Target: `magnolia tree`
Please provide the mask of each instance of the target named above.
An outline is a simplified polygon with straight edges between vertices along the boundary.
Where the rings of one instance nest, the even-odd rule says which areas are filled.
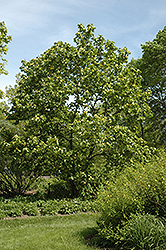
[[[10,111],[10,118],[18,122],[24,121],[26,132],[38,138],[39,147],[41,142],[47,144],[47,139],[52,140],[52,145],[49,152],[52,164],[52,171],[57,173],[60,177],[68,182],[73,197],[79,195],[84,192],[93,192],[101,178],[107,175],[110,170],[114,168],[122,168],[125,164],[130,163],[135,160],[141,160],[145,157],[147,150],[144,141],[136,136],[135,132],[140,123],[148,116],[149,109],[146,103],[147,98],[147,94],[141,90],[141,83],[140,72],[129,66],[127,63],[129,52],[126,48],[118,49],[113,42],[104,39],[101,35],[95,37],[95,28],[91,23],[85,27],[79,23],[77,32],[74,39],[75,45],[61,42],[57,42],[49,49],[38,57],[28,62],[24,60],[22,61],[21,72],[18,76],[17,84],[15,88],[15,94],[11,99],[12,107]]]

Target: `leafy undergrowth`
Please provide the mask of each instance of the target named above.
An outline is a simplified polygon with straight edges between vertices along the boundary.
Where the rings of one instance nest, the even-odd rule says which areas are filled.
[[[10,199],[5,199],[1,198],[0,205],[0,219],[3,219],[7,217],[20,217],[24,215],[33,216],[41,215],[42,216],[47,215],[68,214],[72,214],[82,212],[94,212],[98,211],[98,206],[96,201],[82,201],[78,199],[76,200],[71,199],[55,200],[46,200],[30,201],[26,198],[24,197],[20,197],[22,198]]]

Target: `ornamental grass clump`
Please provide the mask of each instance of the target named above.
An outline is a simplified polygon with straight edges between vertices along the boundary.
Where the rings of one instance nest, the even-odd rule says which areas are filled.
[[[130,220],[127,223],[121,232],[121,238],[117,245],[119,245],[119,249],[123,249],[123,250],[127,249],[144,250],[156,249],[161,250],[165,250],[166,248],[166,229],[165,222],[153,215],[147,214],[143,215],[139,214],[135,215],[132,215]]]

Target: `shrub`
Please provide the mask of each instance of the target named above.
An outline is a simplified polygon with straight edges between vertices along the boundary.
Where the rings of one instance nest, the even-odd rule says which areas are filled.
[[[57,178],[53,178],[49,184],[48,194],[50,198],[58,199],[62,199],[68,197],[70,197],[70,192],[71,192],[68,186],[67,187],[67,182],[63,180]]]
[[[32,187],[37,189],[36,197],[40,199],[50,198],[55,199],[62,199],[68,197],[70,197],[70,190],[68,186],[67,187],[67,182],[58,178],[59,177],[50,177],[52,178],[44,179],[39,179],[37,183],[38,184]]]
[[[131,214],[142,213],[147,213],[155,215],[159,217],[164,217],[166,209],[166,157],[163,152],[163,155],[146,164],[139,164],[135,167],[126,168],[116,179],[112,178],[109,182],[107,186],[99,195],[99,206],[101,210],[101,215],[98,221],[99,229],[99,234],[106,242],[108,239],[109,243],[107,244],[113,244],[119,240],[120,234],[119,232],[130,218]]]

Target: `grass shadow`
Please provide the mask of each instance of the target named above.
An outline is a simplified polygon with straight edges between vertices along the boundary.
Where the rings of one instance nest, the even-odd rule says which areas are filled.
[[[87,228],[81,231],[81,235],[85,240],[88,246],[92,248],[92,249],[109,250],[114,250],[115,248],[113,246],[111,247],[106,246],[110,243],[107,242],[102,238],[98,235],[98,231],[96,227],[91,227],[93,228]]]
[[[96,227],[89,227],[85,229],[84,229],[80,232],[81,238],[83,238],[85,243],[90,247],[92,247],[92,249],[98,249],[98,245],[97,244],[95,241],[95,240],[97,233],[98,232]]]

